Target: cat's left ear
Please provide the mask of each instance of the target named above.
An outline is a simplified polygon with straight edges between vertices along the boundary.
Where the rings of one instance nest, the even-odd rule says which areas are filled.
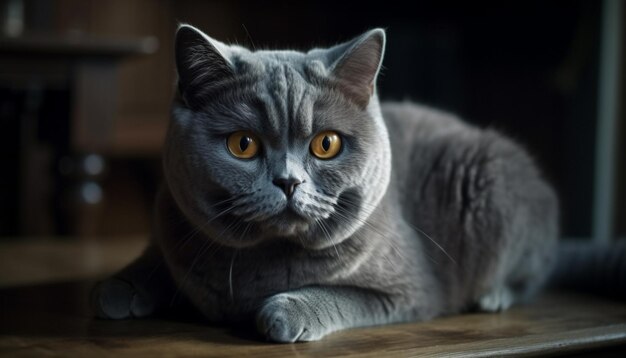
[[[175,48],[175,56],[178,79],[179,92],[190,106],[196,106],[202,102],[202,92],[222,82],[230,80],[235,76],[233,68],[229,59],[230,55],[230,47],[210,37],[195,27],[188,25],[180,25],[176,33]]]
[[[350,98],[356,102],[359,106],[366,107],[375,91],[375,82],[381,66],[384,54],[386,37],[383,29],[378,28],[367,32],[360,36],[346,43],[334,47],[328,50],[328,54],[332,60],[331,71],[333,77],[337,80],[342,91]]]

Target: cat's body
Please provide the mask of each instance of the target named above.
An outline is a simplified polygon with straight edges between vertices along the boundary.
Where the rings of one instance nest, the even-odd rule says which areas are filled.
[[[236,322],[255,319],[260,332],[275,341],[316,340],[335,330],[359,326],[428,319],[473,308],[496,312],[530,296],[546,281],[553,265],[557,238],[558,204],[555,196],[523,149],[496,132],[472,127],[447,114],[408,103],[379,104],[373,85],[384,49],[384,34],[379,30],[329,50],[315,50],[306,55],[298,53],[251,53],[241,49],[228,49],[208,38],[208,50],[194,28],[182,27],[177,55],[182,95],[174,102],[173,117],[165,147],[165,183],[157,199],[154,242],[142,259],[96,289],[96,306],[102,316],[113,318],[145,315],[173,299],[178,289],[212,322]],[[229,154],[224,141],[242,130],[253,132],[263,149],[250,159],[236,159]],[[327,129],[341,133],[343,149],[331,159],[315,159],[310,138]],[[211,73],[198,75],[203,59],[211,58]],[[276,178],[298,178],[290,190]],[[191,48],[190,63],[185,63],[185,48]],[[250,73],[265,74],[264,80],[254,80]],[[230,69],[247,80],[239,81]],[[222,63],[216,53],[228,59]]]
[[[382,111],[392,139],[392,184],[366,224],[347,240],[321,250],[307,250],[295,243],[283,240],[246,249],[231,248],[215,245],[207,248],[207,239],[198,234],[180,250],[181,240],[195,230],[183,223],[176,230],[170,226],[173,214],[176,222],[185,220],[165,187],[158,198],[158,243],[168,259],[176,280],[211,320],[237,320],[254,313],[265,297],[311,285],[351,286],[392,294],[402,299],[399,316],[403,320],[425,319],[444,314],[455,313],[479,303],[481,297],[504,288],[515,287],[525,293],[519,284],[538,288],[549,273],[557,235],[556,227],[557,213],[555,196],[539,176],[523,151],[496,133],[471,128],[452,117],[436,111],[406,103],[384,105]],[[506,225],[500,221],[505,215],[513,220]],[[523,197],[538,196],[531,203]],[[200,261],[195,257],[201,251],[205,251]],[[518,215],[508,215],[505,210],[515,211]]]

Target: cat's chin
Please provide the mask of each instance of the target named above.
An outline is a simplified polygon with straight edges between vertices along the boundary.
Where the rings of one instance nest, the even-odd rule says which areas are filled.
[[[264,232],[264,236],[279,237],[292,237],[300,235],[307,232],[309,229],[309,222],[299,215],[288,209],[275,216],[265,220],[261,224]]]

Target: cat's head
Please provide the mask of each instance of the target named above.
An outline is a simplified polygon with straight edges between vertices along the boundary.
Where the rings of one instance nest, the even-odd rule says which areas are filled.
[[[390,173],[390,150],[388,134],[381,115],[375,85],[384,53],[385,33],[380,29],[372,30],[348,42],[326,49],[314,49],[306,53],[291,51],[253,51],[237,46],[228,46],[187,25],[183,25],[177,30],[175,52],[178,75],[178,94],[174,102],[164,155],[164,169],[168,185],[178,206],[193,225],[213,239],[227,246],[242,247],[273,239],[287,239],[309,248],[322,249],[342,241],[362,226],[386,192]]]

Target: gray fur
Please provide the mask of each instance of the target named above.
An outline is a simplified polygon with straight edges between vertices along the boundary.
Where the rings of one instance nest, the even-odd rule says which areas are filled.
[[[281,342],[316,340],[333,331],[354,327],[427,319],[476,307],[489,311],[498,311],[532,295],[546,280],[554,259],[558,211],[556,197],[523,149],[495,131],[477,129],[448,114],[409,103],[379,103],[374,84],[382,61],[385,39],[383,30],[373,30],[349,42],[327,49],[315,49],[305,53],[290,51],[252,51],[219,43],[186,24],[178,31],[177,56],[180,92],[173,105],[172,117],[164,151],[165,184],[158,195],[153,246],[141,260],[112,279],[121,288],[135,287],[136,292],[125,292],[116,303],[101,286],[94,299],[101,317],[145,315],[180,291],[212,322],[256,322],[259,332],[269,339]],[[262,149],[258,157],[247,161],[232,157],[224,144],[228,133],[247,129],[261,137]],[[341,133],[345,145],[338,156],[329,160],[314,159],[308,148],[313,135],[328,128]],[[271,180],[281,177],[302,180],[289,200]],[[149,275],[145,267],[157,267],[165,259],[167,270]],[[176,282],[167,288],[149,283],[162,278]],[[141,307],[131,308],[134,294]]]

